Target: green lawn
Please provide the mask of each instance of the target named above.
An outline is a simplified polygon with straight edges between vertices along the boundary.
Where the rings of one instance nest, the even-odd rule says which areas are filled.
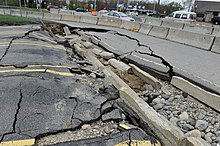
[[[23,8],[20,10],[27,11],[38,12],[49,13],[49,11],[45,9],[41,9],[40,11],[40,9],[32,8]]]
[[[0,24],[25,24],[32,23],[36,23],[36,22],[30,19],[22,17],[10,16],[4,15],[0,15]]]

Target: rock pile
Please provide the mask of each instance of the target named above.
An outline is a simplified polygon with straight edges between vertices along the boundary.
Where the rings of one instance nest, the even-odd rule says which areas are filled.
[[[166,82],[162,82],[163,86],[159,91],[154,90],[150,85],[145,85],[145,91],[138,93],[140,97],[144,99],[149,104],[159,113],[168,119],[172,123],[180,128],[184,132],[186,136],[201,137],[207,141],[213,145],[211,146],[217,146],[217,144],[220,144],[220,114],[216,112],[207,106],[195,100],[189,96],[185,93],[177,89],[168,83]]]

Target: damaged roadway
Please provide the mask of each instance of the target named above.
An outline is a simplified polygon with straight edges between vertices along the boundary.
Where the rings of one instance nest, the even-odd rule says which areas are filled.
[[[126,112],[117,106],[118,92],[112,85],[104,85],[102,74],[95,70],[93,72],[91,64],[74,54],[68,54],[71,49],[56,43],[52,38],[49,33],[38,25],[34,26],[20,27],[0,27],[3,30],[9,32],[0,34],[0,68],[1,80],[0,89],[1,96],[0,111],[0,142],[29,139],[34,138],[38,139],[44,136],[61,132],[77,129],[84,124],[91,123],[99,120],[106,121],[113,120],[116,124],[126,119]],[[141,136],[133,139],[150,140],[155,143],[156,140],[154,135],[148,135],[140,129],[136,129],[128,131],[120,132],[106,139],[113,139],[112,144],[116,144],[125,140],[129,141],[131,135]],[[96,74],[96,78],[89,76],[90,73]]]
[[[110,51],[119,55],[126,53],[125,57],[131,60],[132,63],[134,63],[143,69],[152,71],[158,75],[167,76],[168,71],[170,71],[170,67],[166,65],[162,62],[161,58],[154,57],[150,55],[152,52],[158,56],[162,57],[163,59],[173,67],[173,74],[181,76],[189,80],[203,88],[207,90],[215,93],[220,94],[220,87],[219,76],[218,72],[220,68],[218,64],[220,57],[218,54],[208,51],[206,51],[193,47],[161,39],[130,31],[112,27],[100,26],[90,24],[74,22],[56,21],[72,27],[72,31],[76,31],[87,34],[89,36],[94,36],[100,41],[99,45],[106,48]],[[105,30],[104,32],[99,30],[100,29]],[[130,38],[135,38],[135,40]]]

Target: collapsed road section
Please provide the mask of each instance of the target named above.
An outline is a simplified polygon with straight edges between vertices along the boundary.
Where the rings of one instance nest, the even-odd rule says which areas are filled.
[[[94,143],[100,143],[102,140],[107,145],[116,145],[121,143],[127,145],[134,143],[142,143],[149,145],[160,145],[160,143],[152,132],[146,132],[151,130],[147,124],[143,125],[144,131],[133,123],[135,122],[139,123],[138,119],[134,117],[131,119],[127,111],[122,108],[119,104],[121,102],[118,90],[111,84],[104,84],[105,75],[102,71],[96,70],[90,61],[72,52],[72,48],[64,47],[63,45],[67,46],[66,40],[57,42],[51,36],[51,32],[48,32],[44,25],[36,25],[23,27],[1,27],[2,31],[0,34],[0,54],[1,58],[0,77],[1,85],[0,92],[2,101],[0,107],[0,145],[51,145],[55,144],[60,145],[65,145],[59,143],[69,141],[73,141],[82,140],[69,145],[83,145],[83,143],[90,146],[91,142],[87,138],[93,138]],[[98,139],[94,137],[101,137],[105,137]]]
[[[107,75],[111,74],[112,77],[109,82],[113,83],[113,84],[119,91],[121,98],[128,98],[128,93],[124,94],[124,87],[129,88],[125,85],[121,86],[119,79],[110,73],[109,74],[110,70],[104,68],[109,67],[135,91],[138,93],[139,97],[143,99],[141,102],[145,102],[144,101],[154,108],[158,113],[170,121],[170,129],[172,126],[172,124],[179,128],[183,134],[187,137],[190,142],[193,143],[190,138],[192,137],[200,139],[202,138],[213,145],[218,145],[219,141],[219,112],[212,109],[204,104],[199,102],[192,97],[187,93],[175,88],[167,82],[160,80],[156,80],[153,76],[144,79],[143,74],[146,76],[150,76],[144,73],[134,65],[131,64],[127,65],[116,59],[122,56],[117,57],[116,54],[111,53],[104,50],[103,46],[98,46],[86,41],[91,41],[95,37],[90,33],[88,34],[75,31],[76,35],[70,33],[70,34],[64,37],[68,39],[70,46],[72,46],[74,52],[78,54],[82,57],[94,61],[95,66],[99,69],[103,70]],[[136,97],[132,92],[132,99],[126,99],[135,108],[136,105],[131,103]],[[154,133],[161,138],[162,136],[156,132],[155,127],[154,127],[152,132]],[[95,55],[99,60],[98,61],[89,55],[90,53]],[[162,141],[163,144],[168,145],[172,143]],[[167,137],[173,137],[166,132]],[[135,109],[137,113],[140,112],[139,109]],[[148,123],[152,128],[153,123]],[[69,30],[66,26],[63,30]],[[70,30],[76,30],[76,28],[70,28]],[[161,126],[158,122],[157,128]],[[144,119],[143,117],[139,115],[139,118]],[[155,115],[150,116],[157,117],[156,112]],[[103,65],[99,65],[101,61]],[[150,114],[149,110],[146,114]],[[178,132],[174,130],[176,135]],[[179,137],[181,140],[181,133]],[[200,143],[201,146],[205,144]],[[172,145],[176,145],[173,142]],[[63,39],[60,35],[59,37]],[[147,120],[153,122],[152,120]],[[162,131],[160,128],[162,134],[163,129]],[[190,145],[189,143],[186,144]]]
[[[187,93],[181,91],[175,88],[167,82],[159,80],[147,73],[142,71],[134,65],[127,65],[117,59],[113,53],[107,52],[101,48],[87,41],[85,36],[69,33],[65,36],[62,27],[56,25],[50,24],[50,28],[56,35],[57,39],[55,40],[49,29],[42,25],[42,27],[36,26],[38,31],[31,31],[33,26],[29,26],[27,30],[23,30],[29,35],[19,34],[15,34],[6,27],[2,28],[9,32],[1,37],[1,54],[2,58],[0,71],[1,75],[1,98],[3,102],[1,104],[0,127],[1,145],[7,145],[25,142],[25,140],[32,139],[32,144],[22,144],[26,145],[119,145],[165,145],[171,146],[176,145],[182,146],[201,145],[210,145],[203,140],[204,139],[213,145],[218,145],[219,117],[219,113],[196,101],[191,100]],[[197,111],[203,115],[199,119]],[[68,28],[64,27],[65,31],[68,32]],[[14,28],[19,30],[22,28],[16,27]],[[193,110],[191,104],[195,107]]]

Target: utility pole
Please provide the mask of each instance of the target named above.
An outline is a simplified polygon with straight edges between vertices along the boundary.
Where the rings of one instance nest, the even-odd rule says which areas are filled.
[[[21,0],[19,0],[19,6],[21,10]]]
[[[20,16],[22,16],[21,7],[21,0],[19,0],[20,13]]]
[[[189,7],[188,8],[188,12],[190,12],[191,8],[191,6],[192,0],[190,0]]]
[[[7,0],[5,0],[5,5],[8,6]]]
[[[156,1],[154,0],[153,13],[155,13],[156,7]]]
[[[119,0],[117,2],[117,11],[119,11]]]
[[[94,0],[94,9],[96,12],[96,0]]]
[[[69,11],[70,0],[66,0],[67,8]]]

